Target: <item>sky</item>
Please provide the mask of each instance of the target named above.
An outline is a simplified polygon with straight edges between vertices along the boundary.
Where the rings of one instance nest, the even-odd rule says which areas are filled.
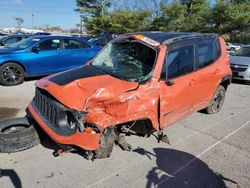
[[[80,22],[80,18],[78,14],[73,9],[76,8],[76,4],[75,0],[0,0],[0,27],[16,27],[17,24],[14,18],[17,17],[21,17],[24,19],[24,23],[20,26],[27,28],[32,28],[32,13],[34,16],[34,27],[44,27],[45,25],[54,26],[59,26],[64,29],[76,28],[76,24]]]

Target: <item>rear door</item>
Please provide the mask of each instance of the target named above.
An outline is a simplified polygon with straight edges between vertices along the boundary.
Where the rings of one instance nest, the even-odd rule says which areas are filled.
[[[95,56],[97,52],[98,51],[91,46],[81,40],[75,39],[64,39],[63,42],[63,49],[60,53],[60,55],[62,58],[63,67],[66,69],[64,70],[74,68],[82,65],[87,62]]]
[[[194,102],[192,98],[193,96],[192,78],[194,73],[195,55],[195,46],[193,40],[187,40],[168,47],[168,51],[162,71],[162,79],[160,82],[160,121],[161,127],[165,127],[187,116],[193,112],[193,108]]]
[[[220,48],[218,39],[214,37],[207,37],[209,38],[196,39],[196,70],[194,75],[193,73],[193,78],[194,82],[193,87],[193,94],[194,104],[194,109],[197,111],[206,107],[207,107],[211,100],[213,96],[217,86],[218,80],[220,78],[219,75],[221,71],[217,63],[219,57],[221,52],[220,53]]]

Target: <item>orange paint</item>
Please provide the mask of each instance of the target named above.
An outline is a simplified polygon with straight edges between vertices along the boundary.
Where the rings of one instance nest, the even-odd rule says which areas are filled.
[[[121,80],[117,78],[107,75],[103,75],[79,79],[62,86],[49,81],[50,77],[44,78],[36,83],[37,87],[47,91],[49,93],[61,103],[71,109],[87,112],[85,119],[86,122],[96,125],[98,129],[102,132],[106,127],[128,122],[135,121],[139,119],[149,119],[154,129],[158,131],[186,117],[192,113],[208,106],[214,94],[217,87],[220,83],[223,77],[233,75],[228,63],[229,59],[226,50],[223,38],[219,38],[221,46],[222,54],[213,64],[183,76],[172,79],[175,84],[170,86],[166,84],[166,80],[160,80],[163,65],[167,51],[167,46],[164,44],[155,47],[158,52],[156,63],[152,77],[147,83],[141,84]],[[58,143],[70,145],[75,145],[87,150],[95,150],[99,148],[99,140],[102,133],[90,134],[93,130],[85,127],[85,133],[77,132],[70,136],[61,136],[51,130],[35,111],[30,103],[29,109],[34,118],[49,136]],[[143,39],[143,35],[135,35],[134,38]],[[219,70],[218,74],[215,70]]]

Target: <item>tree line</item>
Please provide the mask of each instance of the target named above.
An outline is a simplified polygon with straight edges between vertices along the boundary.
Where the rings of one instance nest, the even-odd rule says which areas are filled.
[[[76,10],[80,15],[83,21],[83,25],[87,32],[91,34],[97,34],[103,31],[108,31],[121,34],[124,33],[142,31],[167,31],[190,32],[213,33],[217,33],[224,36],[227,39],[240,42],[250,42],[250,0],[170,0],[117,0],[76,0]]]

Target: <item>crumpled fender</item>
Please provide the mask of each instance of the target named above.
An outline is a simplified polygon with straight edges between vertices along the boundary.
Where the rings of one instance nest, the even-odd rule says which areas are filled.
[[[158,101],[159,99],[158,94],[158,90],[159,86],[157,80],[149,82],[151,83],[144,85],[140,85],[138,89],[130,92],[124,93],[118,96],[114,97],[109,100],[104,101],[100,103],[97,103],[91,107],[90,106],[87,110],[86,120],[88,123],[92,123],[98,126],[99,129],[102,130],[109,126],[123,123],[140,119],[147,119],[151,120],[153,127],[157,130],[159,129],[158,112]]]

